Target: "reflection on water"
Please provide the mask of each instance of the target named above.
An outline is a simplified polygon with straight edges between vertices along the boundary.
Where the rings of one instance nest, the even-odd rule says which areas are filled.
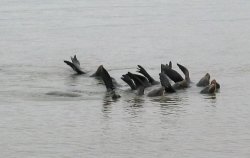
[[[158,97],[151,100],[153,102],[159,103],[160,107],[160,112],[162,115],[166,115],[175,114],[180,111],[183,110],[181,105],[183,104],[183,99],[177,96],[161,96],[163,97]]]
[[[105,106],[113,104],[112,103],[117,101],[117,99],[112,99],[112,98],[108,92],[107,92],[104,98],[103,99],[103,105]]]
[[[69,75],[68,76],[65,81],[65,84],[68,85],[73,86],[77,86],[78,85],[80,80],[82,79],[80,78],[84,76],[80,75],[74,73]]]
[[[105,113],[110,113],[113,105],[112,104],[117,102],[118,100],[119,102],[119,98],[114,99],[112,98],[112,94],[110,94],[114,92],[105,92],[105,94],[103,98],[103,102],[102,106],[103,104],[102,112]]]
[[[216,94],[202,94],[204,97],[204,99],[209,99],[216,100]]]
[[[162,97],[157,97],[152,99],[151,101],[156,102],[161,104],[159,105],[180,105],[182,102],[183,98],[178,97],[174,96],[175,97],[165,96],[160,96]]]
[[[204,100],[205,98],[205,101],[209,103],[209,106],[216,106],[217,99],[216,94],[203,94],[202,96]]]
[[[145,99],[143,96],[135,96],[137,95],[134,96],[131,98],[125,100],[124,104],[124,108],[125,112],[127,112],[131,118],[135,118],[141,115],[141,112],[144,111]]]
[[[112,109],[112,102],[114,102],[114,100],[109,99],[111,100],[104,99],[103,102],[102,108],[102,112],[104,117],[109,117],[109,113],[111,113]]]
[[[130,106],[128,107],[134,108],[138,108],[143,107],[143,103],[145,102],[144,98],[141,96],[134,96],[136,97],[131,98],[133,99],[127,100],[127,104],[128,102]]]
[[[54,91],[46,93],[46,95],[60,97],[79,97],[82,95],[75,93],[65,92],[57,91]]]

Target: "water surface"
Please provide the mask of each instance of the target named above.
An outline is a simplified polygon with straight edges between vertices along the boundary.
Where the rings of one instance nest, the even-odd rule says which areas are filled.
[[[2,157],[61,157],[149,157],[208,157],[237,157],[246,158],[250,156],[250,110],[249,103],[250,87],[248,83],[250,78],[249,46],[250,40],[250,2],[243,0],[234,1],[220,0],[203,1],[199,0],[183,1],[156,0],[143,1],[121,0],[93,1],[81,0],[56,0],[34,1],[0,0],[0,123],[0,150]],[[151,98],[144,96],[140,97],[131,92],[126,84],[120,79],[121,75],[129,71],[135,72],[138,64],[144,66],[155,79],[159,80],[160,63],[168,63],[169,59],[173,62],[174,68],[180,72],[175,64],[178,62],[186,66],[190,71],[191,79],[193,83],[189,89],[179,91],[175,94]],[[97,68],[100,64],[104,65],[110,73],[122,86],[117,90],[122,97],[117,100],[113,100],[107,96],[105,88],[100,81],[89,77]],[[214,96],[198,94],[201,89],[194,85],[207,72],[221,84],[221,91]],[[76,54],[84,70],[88,72],[86,75],[78,76],[62,61]]]

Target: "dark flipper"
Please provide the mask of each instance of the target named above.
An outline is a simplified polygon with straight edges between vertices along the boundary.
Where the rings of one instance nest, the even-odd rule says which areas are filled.
[[[158,84],[160,82],[155,81],[147,72],[142,66],[138,65],[138,69],[137,72],[138,72],[145,76],[152,85]]]
[[[149,85],[150,87],[150,83],[147,78],[141,75],[136,74],[132,74],[135,76],[143,82],[144,86],[148,87]]]
[[[112,81],[112,79],[106,69],[102,66],[100,67],[101,71],[100,70],[101,74],[101,77],[105,84],[107,91],[110,92],[111,97],[114,99],[120,98],[120,95],[116,93],[114,89],[115,89],[114,85]]]
[[[144,95],[144,91],[145,87],[143,84],[143,80],[142,82],[138,77],[133,74],[129,72],[127,74],[123,75],[122,75],[121,79],[125,82],[130,86],[132,90],[137,90],[137,95]]]
[[[72,63],[76,65],[79,65],[80,67],[80,62],[79,61],[76,57],[76,55],[74,55],[73,59],[71,56]]]
[[[79,74],[84,74],[86,73],[82,71],[80,67],[80,63],[77,59],[75,54],[74,57],[71,57],[72,62],[64,60],[64,62],[68,65],[75,71]]]
[[[101,77],[101,73],[103,66],[104,65],[100,65],[94,74],[91,75],[91,77]]]
[[[176,71],[172,69],[171,69],[165,65],[162,64],[161,66],[162,72],[164,72],[170,79],[176,83],[176,82],[180,82],[180,81],[184,80],[180,74]]]
[[[172,68],[172,63],[173,62],[169,61],[169,65],[168,65],[171,70]]]
[[[122,75],[121,79],[125,82],[130,86],[132,90],[136,90],[136,85],[135,84],[130,77],[126,74],[124,75]]]
[[[189,72],[187,68],[182,65],[181,65],[177,63],[177,65],[181,70],[184,74],[185,76],[185,80],[188,82],[190,82]]]
[[[65,60],[63,61],[68,65],[75,71],[77,71],[74,69],[76,69],[74,64],[69,61]]]
[[[69,61],[65,61],[67,60],[63,61],[68,65],[76,72],[78,73],[76,74],[85,74],[85,72],[84,72],[77,67],[72,63]]]
[[[160,76],[160,80],[162,85],[165,89],[166,92],[170,93],[174,93],[175,91],[173,87],[171,85],[168,79],[168,78],[165,73],[160,73],[159,76]]]
[[[161,64],[161,72],[164,73],[165,73],[165,70],[169,68],[165,65],[163,64]]]
[[[102,66],[101,67],[102,71],[101,69],[101,77],[104,82],[108,92],[109,91],[116,89],[115,88],[113,84],[112,79],[106,69]]]
[[[127,74],[134,82],[136,86],[136,89],[140,87],[141,86],[148,87],[149,83],[147,79],[143,76],[136,74],[134,74],[130,72],[127,73]]]
[[[204,87],[208,85],[209,85],[210,81],[210,74],[208,73],[206,73],[206,75],[202,77],[198,83],[195,85],[199,87]]]

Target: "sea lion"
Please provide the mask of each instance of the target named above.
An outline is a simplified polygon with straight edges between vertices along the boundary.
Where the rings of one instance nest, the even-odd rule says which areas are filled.
[[[80,63],[77,58],[75,54],[73,58],[72,56],[71,59],[72,62],[65,60],[63,61],[68,65],[76,72],[78,73],[76,74],[85,74],[85,72],[81,70]]]
[[[190,84],[190,81],[189,72],[187,68],[177,63],[177,65],[181,70],[184,74],[185,75],[185,79],[181,81],[175,83],[173,86],[174,89],[179,89],[188,88]]]
[[[91,77],[101,77],[101,72],[103,68],[103,65],[100,65],[97,69],[95,73],[90,76]]]
[[[153,90],[148,93],[147,96],[150,97],[163,96],[164,95],[164,91],[165,91],[164,87],[159,87],[161,88],[155,89]]]
[[[151,85],[147,78],[141,75],[132,73],[130,72],[128,72],[127,75],[134,81],[137,86],[138,87],[142,85],[145,87],[147,87],[151,86]]]
[[[204,87],[208,85],[209,85],[210,81],[210,74],[208,73],[206,73],[204,77],[203,76],[197,84],[195,85],[199,87]]]
[[[167,65],[171,70],[172,68],[172,62],[170,60],[168,66],[166,63],[166,67]]]
[[[115,89],[112,79],[106,69],[101,65],[100,70],[100,74],[102,79],[105,84],[107,91],[112,98],[115,99],[122,97],[117,93],[116,94]]]
[[[176,83],[177,82],[183,81],[184,80],[180,74],[176,71],[172,69],[172,63],[171,65],[170,63],[171,67],[168,65],[161,64],[161,72],[164,72],[170,79]]]
[[[176,92],[171,85],[166,74],[162,72],[159,74],[162,87],[155,89],[151,91],[147,94],[147,96],[152,97],[158,96],[162,96],[166,93],[172,93]]]
[[[215,79],[211,81],[210,85],[206,86],[203,90],[202,89],[200,93],[205,94],[214,94],[217,90],[216,84],[217,86],[216,82],[217,83]]]
[[[130,86],[132,90],[136,90],[138,88],[134,82],[132,80],[127,74],[123,74],[125,75],[122,75],[121,79]]]
[[[142,95],[144,94],[144,90],[148,85],[149,84],[147,80],[144,76],[139,75],[128,72],[127,74],[123,75],[122,75],[121,79],[128,84],[131,88],[131,90],[137,90],[137,95]]]
[[[91,75],[90,76],[90,77],[101,78],[103,77],[101,75],[103,74],[101,74],[103,69],[103,65],[100,65],[97,69],[95,73]],[[120,87],[120,86],[117,82],[112,76],[111,78],[113,83],[115,87]]]
[[[166,93],[172,93],[177,92],[175,90],[171,85],[166,74],[165,73],[161,73],[159,74],[162,87],[164,87]]]
[[[137,70],[138,68],[137,72],[141,73],[143,75],[147,78],[151,85],[156,85],[160,83],[160,82],[157,81],[153,79],[141,65],[138,65],[138,66]]]

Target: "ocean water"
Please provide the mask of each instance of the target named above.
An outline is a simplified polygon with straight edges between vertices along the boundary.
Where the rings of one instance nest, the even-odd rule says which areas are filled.
[[[98,0],[35,0],[0,0],[0,132],[0,149],[1,157],[36,158],[88,157],[117,158],[150,158],[154,157],[219,158],[237,157],[242,158],[250,158],[250,88],[249,84],[250,76],[250,26],[250,2],[245,0],[232,1],[224,0],[192,0],[188,1],[182,0],[171,1],[167,0],[150,0],[146,1],[138,0],[108,0],[104,1]],[[190,88],[160,97],[138,96],[119,78],[128,71],[135,72],[138,64],[142,65],[155,79],[159,81],[160,64],[168,63],[171,59],[174,69],[181,72],[175,63],[180,63],[189,69],[192,83]],[[103,65],[121,86],[116,90],[122,97],[117,100],[113,100],[107,96],[105,87],[99,80],[89,77],[96,70],[99,65]],[[214,96],[199,94],[201,89],[194,85],[208,72],[221,84],[221,90]],[[78,76],[63,61],[76,54],[83,69],[87,74]],[[147,93],[156,87],[151,87],[144,92]]]

